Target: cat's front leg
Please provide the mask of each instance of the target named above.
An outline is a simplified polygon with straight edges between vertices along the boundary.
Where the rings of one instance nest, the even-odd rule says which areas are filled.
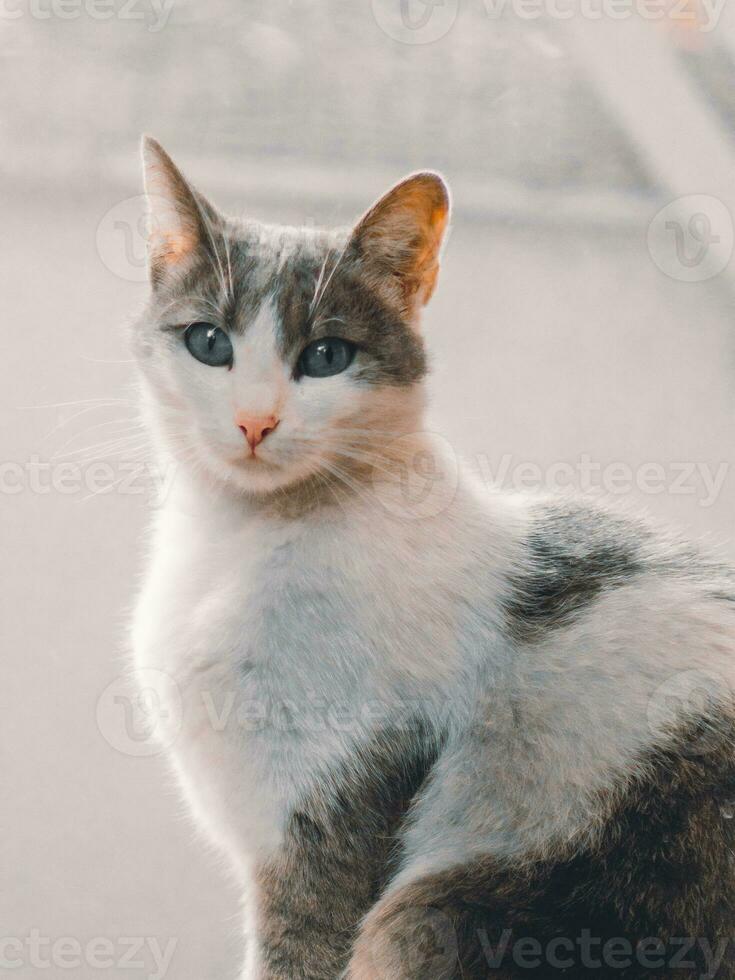
[[[396,846],[400,824],[435,758],[435,745],[412,728],[386,731],[354,751],[350,769],[337,769],[304,798],[288,819],[279,848],[256,866],[257,910],[257,968],[253,980],[333,980],[344,976],[361,923],[382,894],[395,866]]]
[[[254,966],[244,980],[335,980],[345,969],[359,915],[350,894],[344,895],[337,880],[330,887],[324,873],[326,869],[303,859],[303,855],[283,854],[258,869],[257,947]]]
[[[334,980],[344,975],[361,920],[376,901],[391,842],[387,826],[380,821],[379,834],[366,833],[364,814],[370,810],[366,806],[352,808],[346,799],[337,810],[316,805],[313,799],[311,805],[291,815],[282,845],[277,852],[258,864],[255,870],[256,900],[257,965],[247,980]]]

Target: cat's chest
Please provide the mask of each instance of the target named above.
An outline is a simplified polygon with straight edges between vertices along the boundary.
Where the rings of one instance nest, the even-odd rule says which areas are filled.
[[[275,697],[303,692],[313,681],[338,680],[333,668],[348,659],[359,636],[365,643],[383,602],[391,603],[378,587],[374,557],[366,553],[358,541],[335,542],[333,532],[296,525],[254,526],[231,530],[225,539],[215,540],[202,530],[183,536],[178,521],[170,521],[159,532],[149,577],[139,606],[136,627],[136,649],[146,663],[171,672],[182,685],[195,684],[197,677],[230,675],[240,690]]]
[[[135,643],[138,666],[165,672],[179,701],[181,725],[170,749],[190,801],[200,817],[231,851],[276,847],[288,813],[324,773],[349,758],[355,745],[369,737],[376,718],[401,712],[409,694],[436,688],[435,677],[414,677],[413,661],[425,672],[426,644],[420,640],[421,600],[386,577],[388,564],[368,540],[343,529],[288,525],[245,527],[217,540],[185,528],[174,518],[160,528],[154,560],[136,619]]]

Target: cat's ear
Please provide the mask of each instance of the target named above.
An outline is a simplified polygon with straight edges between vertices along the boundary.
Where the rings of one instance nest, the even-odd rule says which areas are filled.
[[[448,188],[441,176],[433,172],[420,172],[407,177],[396,185],[374,204],[358,223],[352,234],[352,244],[357,253],[361,267],[375,289],[391,304],[397,306],[403,315],[412,318],[432,295],[437,279],[441,247],[449,217],[450,201]]]
[[[147,228],[149,268],[151,280],[154,285],[165,277],[168,272],[185,267],[199,248],[207,248],[223,219],[212,205],[189,183],[160,144],[150,136],[143,136],[141,145],[145,189],[148,206],[148,224]]]

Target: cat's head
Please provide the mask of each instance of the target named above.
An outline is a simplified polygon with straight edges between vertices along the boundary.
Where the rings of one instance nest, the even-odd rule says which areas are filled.
[[[441,177],[431,172],[413,174],[392,188],[349,230],[332,231],[264,225],[255,221],[225,218],[188,183],[159,144],[146,137],[143,152],[150,217],[149,234],[150,301],[136,328],[135,347],[158,434],[173,457],[248,492],[267,493],[322,473],[335,475],[378,460],[389,443],[421,426],[425,353],[418,322],[420,311],[434,290],[440,249],[449,214],[448,191]]]

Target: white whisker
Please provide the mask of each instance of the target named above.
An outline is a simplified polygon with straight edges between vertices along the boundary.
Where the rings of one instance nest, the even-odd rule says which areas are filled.
[[[317,279],[313,296],[309,308],[309,316],[311,316],[314,308],[318,299],[320,288],[323,281],[327,263],[329,256],[329,252],[327,252],[321,266]]]
[[[131,418],[118,419],[108,420],[86,428],[79,432],[72,434],[55,452],[60,453],[77,439],[81,438],[96,430],[112,425],[129,427],[131,436],[134,432],[138,436],[144,428],[144,422]],[[111,434],[111,438],[116,437],[122,437],[125,429],[120,432]],[[42,442],[48,437],[47,435]]]
[[[18,410],[30,410],[69,407],[81,405],[94,404],[101,407],[106,405],[123,404],[134,405],[136,404],[133,400],[125,399],[102,397],[52,403],[48,403],[35,405],[17,406]]]
[[[337,269],[345,256],[350,240],[348,239],[340,251],[329,275],[321,288],[320,292],[314,296],[310,310],[310,315],[313,316],[322,300],[330,284]]]

